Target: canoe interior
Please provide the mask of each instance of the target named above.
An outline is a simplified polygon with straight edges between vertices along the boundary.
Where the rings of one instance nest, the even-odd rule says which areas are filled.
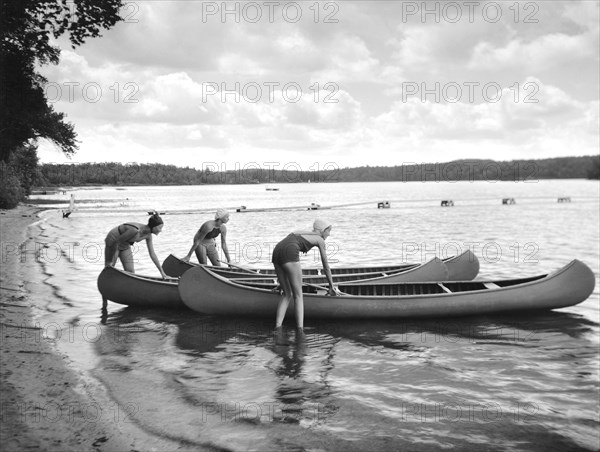
[[[533,277],[518,279],[495,281],[473,281],[453,282],[431,283],[379,283],[370,285],[350,284],[341,284],[337,287],[345,294],[355,296],[394,296],[417,295],[425,295],[451,293],[461,293],[474,291],[489,290],[506,287],[510,287],[543,279],[548,275],[539,275]],[[261,281],[241,281],[230,281],[249,287],[268,290],[276,290],[276,285],[271,282]],[[304,284],[303,289],[303,293],[309,294],[322,292],[327,289],[326,285],[319,287],[308,284],[303,280]]]
[[[363,285],[339,285],[339,289],[343,292],[349,295],[362,296],[394,296],[430,294],[457,293],[486,290],[491,290],[504,287],[514,286],[546,278],[546,274],[528,278],[490,282],[482,281],[445,282],[439,283],[413,283],[391,284]]]
[[[392,272],[405,271],[417,267],[422,264],[402,264],[400,265],[391,265],[368,267],[347,267],[331,268],[332,275],[353,275],[363,273],[386,272]],[[239,269],[234,269],[226,267],[217,267],[207,266],[208,269],[218,274],[228,277],[248,277],[261,276],[270,277],[276,275],[274,268],[247,269],[246,271]],[[178,276],[189,268],[198,267],[199,264],[191,262],[185,262],[173,255],[169,255],[163,263],[163,268],[170,276]],[[303,275],[312,276],[324,275],[322,268],[302,268]]]
[[[369,274],[372,275],[379,273],[381,277],[385,273],[399,273],[418,266],[419,265],[394,265],[396,266],[378,267],[349,267],[331,268],[332,275],[338,275],[341,277],[347,277],[348,282],[356,279],[355,275]],[[274,269],[254,269],[246,271],[240,270],[231,270],[226,267],[218,268],[214,268],[209,266],[208,269],[218,274],[229,278],[238,276],[243,277],[257,277],[261,276],[270,277],[276,277],[276,273]],[[319,268],[302,268],[303,275],[321,277],[325,277],[323,270]],[[196,263],[191,265],[197,266]]]
[[[405,270],[397,270],[392,272],[369,272],[350,274],[340,274],[332,275],[335,283],[354,281],[369,279],[382,278],[388,276],[393,276],[397,274],[401,274],[405,272]],[[233,277],[235,278],[228,277],[231,281],[243,284],[247,283],[267,285],[272,284],[278,284],[276,275],[274,274],[269,278],[257,278],[259,277],[248,278],[246,275],[242,278]],[[323,284],[328,284],[325,274],[322,276],[315,275],[311,276],[303,276],[302,280],[304,283]],[[223,276],[220,272],[213,272]]]
[[[156,281],[165,283],[172,283],[177,284],[179,280],[179,278],[169,277],[164,279],[160,277],[155,277],[143,275],[128,273],[130,272],[123,272],[134,278],[140,279],[141,280]]]

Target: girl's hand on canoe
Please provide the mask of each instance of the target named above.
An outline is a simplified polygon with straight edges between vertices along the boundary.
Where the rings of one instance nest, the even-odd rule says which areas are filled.
[[[336,296],[341,295],[341,293],[338,288],[334,286],[335,287],[330,288],[328,292],[328,295],[331,296]]]
[[[338,296],[346,295],[346,294],[339,290],[340,289],[336,286],[334,286],[334,290],[337,297]]]

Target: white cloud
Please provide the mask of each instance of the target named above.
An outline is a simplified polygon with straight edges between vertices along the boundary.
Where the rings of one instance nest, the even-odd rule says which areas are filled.
[[[588,41],[588,37],[583,35],[572,36],[560,33],[553,33],[539,38],[530,42],[524,42],[518,39],[512,40],[503,47],[497,47],[488,42],[482,42],[477,45],[468,64],[469,69],[518,67],[533,68],[538,71],[542,69],[551,68],[561,64],[594,57],[594,50]]]
[[[402,23],[402,2],[339,2],[336,23],[324,23],[324,4],[320,4],[319,21],[315,22],[311,3],[299,3],[304,15],[296,24],[283,19],[279,10],[270,22],[264,12],[260,22],[225,20],[218,14],[202,18],[202,2],[140,2],[133,22],[120,24],[75,50],[63,50],[60,66],[43,67],[49,81],[61,86],[63,96],[53,105],[75,123],[82,145],[74,160],[154,161],[195,166],[208,156],[233,162],[255,158],[310,162],[334,159],[339,166],[362,164],[393,164],[399,160],[429,161],[486,156],[508,158],[595,153],[598,148],[598,2],[538,2],[537,23],[516,22],[507,4],[501,3],[504,14],[496,24],[482,19],[432,22],[416,16]],[[431,89],[438,82],[442,88],[455,84],[464,87],[460,102],[433,101],[430,94],[421,103],[421,93],[403,100],[402,95],[407,81]],[[492,102],[481,95],[485,84],[499,88],[500,101]],[[56,160],[56,153],[45,143],[40,150],[41,159]],[[477,83],[474,100],[469,100],[465,83]],[[101,99],[91,102],[96,86],[102,90]],[[67,88],[75,83],[73,100],[67,96]],[[301,92],[300,100],[291,99],[297,86]]]

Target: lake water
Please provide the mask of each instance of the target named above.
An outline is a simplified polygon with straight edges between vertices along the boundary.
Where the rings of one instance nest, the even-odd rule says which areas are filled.
[[[434,256],[447,257],[470,248],[482,264],[479,278],[507,278],[549,273],[577,258],[589,265],[598,277],[600,256],[598,235],[600,187],[597,181],[559,180],[530,182],[492,182],[284,184],[274,186],[280,191],[266,191],[264,185],[242,185],[76,189],[66,194],[38,196],[51,206],[66,207],[73,192],[78,209],[66,220],[55,209],[43,213],[43,220],[30,228],[22,252],[28,263],[22,276],[36,303],[42,337],[56,346],[80,371],[86,383],[81,389],[95,394],[99,404],[84,413],[89,416],[106,416],[118,423],[134,422],[150,434],[230,450],[505,450],[510,451],[599,449],[599,288],[581,305],[550,312],[411,321],[306,321],[306,342],[296,343],[292,317],[284,322],[292,344],[288,347],[275,347],[271,335],[274,319],[216,318],[185,312],[134,309],[111,303],[104,317],[95,281],[103,266],[103,239],[111,228],[125,221],[146,222],[149,209],[164,212],[165,228],[153,242],[159,259],[188,252],[194,232],[222,206],[232,210],[227,243],[235,264],[260,267],[269,266],[271,247],[292,230],[309,227],[316,217],[326,218],[334,224],[327,251],[333,265],[365,265],[424,262]],[[304,209],[238,213],[234,209],[243,205],[250,209],[311,205],[344,206],[315,212]],[[143,245],[135,252],[137,273],[159,276]],[[302,259],[305,266],[318,265],[318,255],[310,253]],[[440,208],[441,199],[454,199],[455,207]],[[391,209],[377,209],[378,201],[390,200]],[[501,198],[515,198],[515,205],[502,205]],[[563,196],[571,197],[571,203],[556,203]]]

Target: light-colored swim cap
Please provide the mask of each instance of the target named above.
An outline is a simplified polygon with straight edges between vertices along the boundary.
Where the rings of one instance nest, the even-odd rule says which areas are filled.
[[[332,226],[331,223],[321,219],[316,219],[313,224],[313,229],[317,231],[322,232],[327,228]]]
[[[225,217],[229,215],[229,213],[227,210],[223,209],[218,209],[215,215],[215,219],[217,220]]]

